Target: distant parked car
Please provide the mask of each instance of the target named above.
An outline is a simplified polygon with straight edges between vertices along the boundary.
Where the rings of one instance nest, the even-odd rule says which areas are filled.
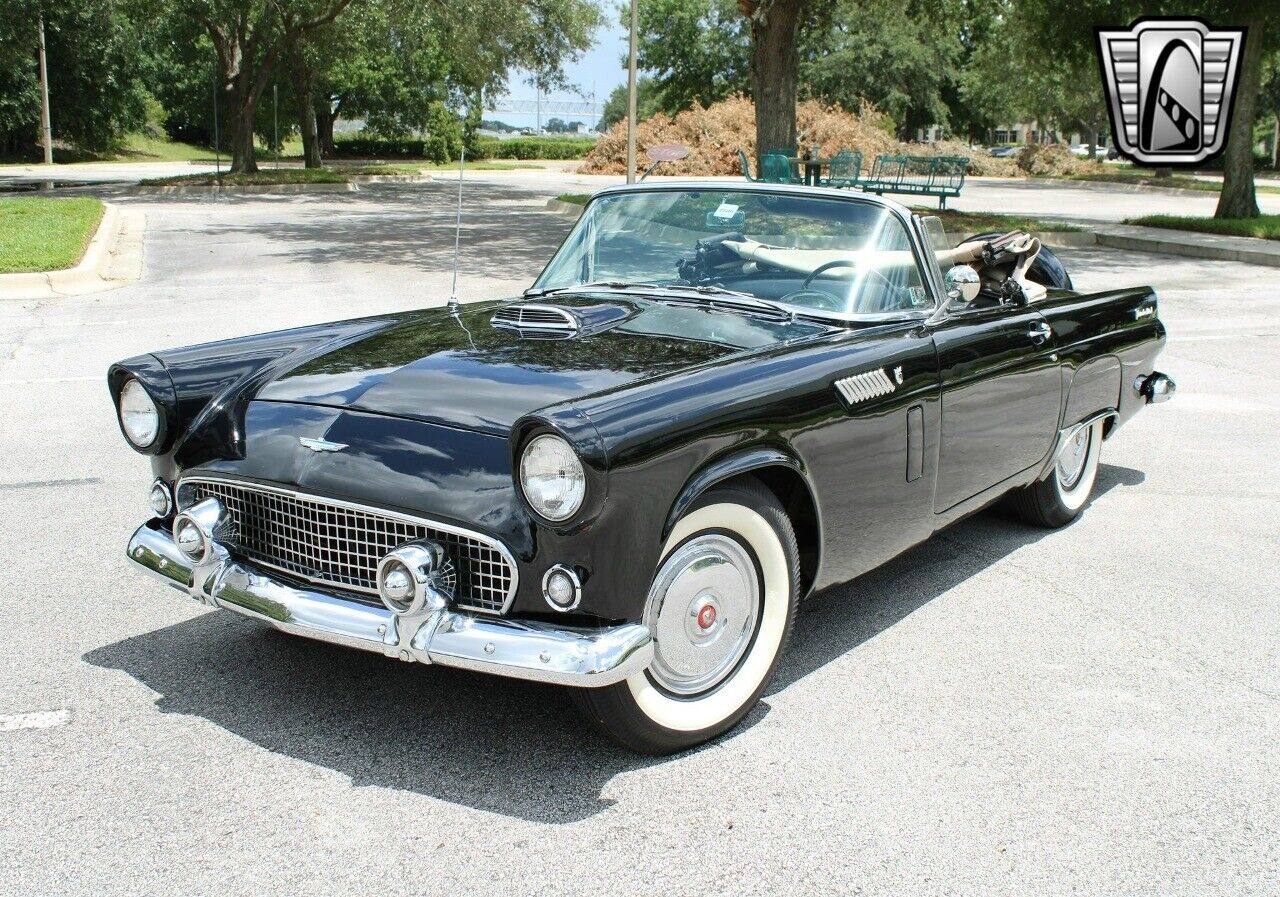
[[[1017,154],[1021,147],[1015,145],[995,146],[990,151],[990,156],[997,158],[1006,158],[1011,157]]]
[[[1076,144],[1072,144],[1067,148],[1071,154],[1080,157],[1092,157],[1090,146],[1087,144],[1078,143]]]

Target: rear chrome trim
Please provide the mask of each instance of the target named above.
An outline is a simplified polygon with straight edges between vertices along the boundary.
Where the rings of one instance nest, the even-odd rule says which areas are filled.
[[[183,509],[183,487],[189,484],[204,483],[226,485],[278,495],[297,500],[325,504],[349,510],[399,521],[436,530],[479,542],[499,553],[510,569],[510,584],[500,609],[490,609],[462,604],[458,605],[480,613],[501,615],[506,613],[514,600],[519,584],[519,569],[512,554],[503,543],[494,538],[475,531],[425,518],[314,493],[309,493],[235,476],[200,474],[181,477],[175,488],[175,503],[179,510]],[[367,588],[306,575],[255,557],[255,565],[275,570],[290,577],[330,588],[370,595],[381,600],[376,588]]]
[[[619,682],[646,669],[653,660],[653,643],[648,627],[636,623],[594,628],[567,627],[531,620],[500,619],[434,607],[423,608],[420,613],[397,615],[383,607],[361,604],[331,593],[290,584],[231,558],[223,545],[215,544],[209,562],[197,564],[183,554],[157,520],[140,526],[129,542],[126,554],[131,561],[166,584],[208,606],[225,609],[292,634],[380,654],[405,661],[433,663],[515,678],[576,687],[601,687]]]

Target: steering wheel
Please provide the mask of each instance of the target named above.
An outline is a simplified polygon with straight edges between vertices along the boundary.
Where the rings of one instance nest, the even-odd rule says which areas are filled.
[[[795,302],[801,299],[808,300],[804,304],[835,311],[846,311],[847,302],[821,289],[811,288],[812,281],[820,274],[832,268],[843,267],[855,268],[856,263],[850,260],[833,260],[819,266],[810,273],[803,282],[802,288],[784,296],[781,300]],[[896,298],[899,294],[899,288],[878,271],[871,269],[862,273],[868,278],[874,278],[879,281],[882,288]],[[857,271],[851,272],[856,275]]]
[[[802,285],[802,290],[808,290],[813,280],[820,274],[830,269],[838,267],[847,267],[852,268],[856,266],[856,263],[850,260],[841,260],[837,259],[820,265],[807,276]]]

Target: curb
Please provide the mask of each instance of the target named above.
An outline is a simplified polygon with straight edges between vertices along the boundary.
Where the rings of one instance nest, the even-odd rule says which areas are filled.
[[[547,201],[546,210],[553,213],[567,217],[578,218],[582,212],[585,206],[572,203],[565,202],[558,199],[553,198]]]
[[[78,295],[114,289],[136,280],[142,275],[142,235],[145,229],[145,215],[139,210],[122,211],[115,205],[105,203],[103,217],[81,260],[75,267],[57,271],[9,274],[0,275],[0,299],[39,299]]]
[[[232,186],[200,185],[140,185],[130,188],[125,192],[136,195],[165,195],[210,194],[244,195],[261,194],[286,194],[352,192],[359,191],[359,184],[353,180],[348,182],[336,183],[257,185]]]
[[[1158,253],[1206,260],[1229,261],[1272,267],[1280,267],[1280,248],[1266,245],[1275,242],[1255,238],[1239,237],[1229,238],[1235,240],[1250,240],[1250,244],[1242,247],[1208,245],[1200,243],[1166,239],[1144,233],[1131,232],[1117,228],[1096,233],[1097,245],[1104,248]],[[1256,241],[1257,248],[1251,248]]]

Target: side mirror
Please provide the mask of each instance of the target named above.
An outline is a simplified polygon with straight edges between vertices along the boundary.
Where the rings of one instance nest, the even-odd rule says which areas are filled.
[[[972,302],[977,296],[981,288],[981,280],[977,272],[971,267],[967,265],[957,265],[950,268],[944,276],[944,284],[948,300],[965,304]]]

